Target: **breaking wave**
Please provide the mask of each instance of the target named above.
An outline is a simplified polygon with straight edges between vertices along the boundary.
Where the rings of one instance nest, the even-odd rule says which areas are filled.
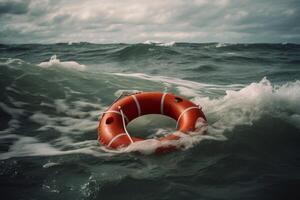
[[[208,118],[209,126],[200,129],[200,133],[189,135],[182,134],[180,140],[176,141],[161,142],[153,139],[135,143],[118,151],[110,151],[108,152],[124,153],[138,151],[146,154],[153,153],[157,148],[171,145],[179,147],[189,148],[205,139],[223,140],[227,138],[223,135],[227,131],[231,131],[237,126],[245,125],[250,126],[262,117],[267,115],[284,120],[299,129],[300,129],[300,81],[290,82],[283,85],[274,85],[265,77],[260,81],[249,84],[240,89],[232,90],[226,89],[235,86],[240,87],[240,85],[233,85],[227,86],[203,84],[184,80],[175,80],[169,77],[154,76],[154,77],[143,74],[116,74],[123,76],[129,76],[154,81],[160,81],[166,84],[171,84],[177,88],[178,92],[182,95],[192,97],[192,101],[202,106],[204,112]],[[225,96],[217,98],[202,97],[199,93],[199,89],[204,87],[207,89],[223,88],[227,92]],[[203,135],[203,130],[207,130],[207,134]]]
[[[7,153],[1,154],[0,159],[6,159],[10,157],[45,155],[57,155],[78,153],[89,154],[96,156],[104,156],[104,152],[117,153],[139,152],[147,154],[153,153],[157,148],[169,145],[177,146],[186,149],[190,148],[201,141],[206,139],[221,140],[226,139],[224,132],[233,130],[237,126],[243,125],[250,126],[256,121],[265,115],[270,115],[281,119],[300,129],[300,81],[291,82],[281,85],[273,85],[266,77],[258,82],[254,82],[248,85],[235,84],[227,85],[205,84],[181,79],[162,76],[152,76],[144,74],[130,74],[114,73],[113,76],[120,77],[125,76],[131,79],[138,79],[162,84],[170,88],[175,88],[179,94],[186,96],[196,103],[202,106],[203,110],[207,117],[209,123],[208,127],[201,124],[200,133],[188,135],[177,133],[183,136],[177,141],[160,142],[154,139],[150,139],[140,142],[135,143],[126,148],[115,151],[108,150],[104,148],[100,149],[96,138],[79,140],[74,138],[81,138],[84,134],[91,133],[96,134],[99,114],[107,108],[101,104],[97,104],[84,100],[78,100],[68,101],[64,99],[55,99],[52,104],[46,103],[41,104],[41,106],[54,109],[56,113],[50,114],[42,109],[32,114],[28,119],[32,122],[39,125],[36,131],[43,132],[56,131],[60,136],[48,142],[46,141],[41,141],[37,138],[28,136],[22,136],[14,134],[9,135],[20,128],[20,118],[25,115],[27,102],[21,102],[11,98],[12,106],[1,103],[0,108],[6,113],[12,116],[7,129],[1,132],[8,138],[14,138],[15,142],[14,141]],[[225,95],[220,97],[214,97],[214,93],[221,91],[225,91]],[[114,93],[117,96],[124,91],[129,92],[138,90],[118,90]],[[202,134],[204,130],[208,133]]]
[[[72,69],[76,70],[83,71],[86,69],[86,66],[78,63],[74,61],[63,61],[63,62],[58,59],[56,55],[52,55],[54,56],[51,56],[50,60],[46,62],[42,62],[39,64],[37,65],[43,68],[55,67],[59,67],[68,69]]]
[[[175,45],[177,43],[174,41],[164,43],[159,41],[149,40],[146,41],[141,44],[153,45],[157,46],[161,46],[170,47]]]

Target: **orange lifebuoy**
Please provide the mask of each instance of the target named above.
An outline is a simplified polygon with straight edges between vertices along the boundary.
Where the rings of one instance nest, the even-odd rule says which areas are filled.
[[[119,99],[113,103],[109,109],[104,112],[99,122],[98,133],[98,141],[108,148],[115,149],[128,146],[132,143],[144,140],[143,138],[131,137],[126,130],[126,126],[129,122],[138,117],[149,114],[160,114],[168,116],[176,120],[177,122],[176,128],[181,132],[187,134],[195,130],[195,126],[198,118],[205,122],[207,121],[200,107],[188,100],[170,93],[152,92],[142,92],[138,93],[132,94]],[[158,141],[175,140],[179,140],[179,136],[172,133],[157,139]],[[164,152],[172,150],[177,147],[170,145],[168,146],[160,147],[156,149],[156,152]]]

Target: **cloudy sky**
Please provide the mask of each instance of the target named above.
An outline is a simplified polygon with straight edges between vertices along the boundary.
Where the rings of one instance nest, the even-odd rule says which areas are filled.
[[[37,43],[74,42],[85,41],[99,43],[110,43],[119,42],[130,43],[143,42],[147,40],[152,40],[164,42],[176,41],[180,42],[245,42],[249,43],[256,42],[289,42],[300,43],[300,0],[0,0],[0,43]]]

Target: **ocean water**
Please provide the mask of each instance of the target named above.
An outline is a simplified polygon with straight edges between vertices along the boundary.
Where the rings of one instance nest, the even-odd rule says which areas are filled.
[[[195,43],[157,43],[147,42],[139,44],[101,44],[79,43],[0,45],[0,185],[1,199],[163,199],[281,199],[300,199],[300,44],[247,44]],[[130,150],[108,151],[97,142],[97,129],[99,115],[124,91],[130,92],[141,91],[167,91],[183,96],[202,106],[208,121],[208,129],[206,135],[185,138],[184,147],[176,151],[159,155],[150,153],[156,146],[135,144]],[[144,116],[130,123],[128,129],[131,134],[150,138],[156,135],[165,134],[175,131],[175,122],[165,117],[157,116]]]

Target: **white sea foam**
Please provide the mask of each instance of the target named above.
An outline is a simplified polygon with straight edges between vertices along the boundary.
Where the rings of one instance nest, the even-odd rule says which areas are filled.
[[[42,168],[48,168],[59,165],[59,163],[52,162],[48,162],[42,166],[44,167]]]
[[[111,154],[103,153],[104,152],[100,149],[96,140],[94,140],[90,143],[84,147],[74,148],[70,150],[63,150],[59,148],[55,148],[55,147],[47,143],[41,142],[37,139],[32,137],[24,136],[13,135],[9,135],[11,137],[10,138],[14,138],[18,140],[11,146],[8,152],[2,153],[0,155],[0,160],[3,160],[8,159],[13,157],[17,157],[40,156],[52,156],[56,155],[77,154],[87,154],[92,155],[96,157],[102,157],[111,156]],[[44,167],[51,167],[50,164],[45,164]],[[0,137],[1,140],[4,137]]]
[[[208,84],[204,84],[196,82],[184,80],[177,78],[162,76],[153,76],[141,73],[133,73],[129,74],[121,73],[114,73],[115,75],[128,77],[132,77],[147,80],[162,83],[166,84],[166,86],[170,86],[171,84],[184,86],[192,88],[201,88],[205,86],[208,86]]]
[[[16,89],[11,85],[12,86],[7,86],[5,89],[8,91],[18,94],[22,94],[22,91],[20,91]]]
[[[144,44],[158,44],[162,42],[159,41],[151,40],[147,40],[142,43]]]
[[[218,43],[216,46],[216,48],[219,48],[228,46],[228,44],[224,43]]]
[[[26,106],[24,105],[28,105],[28,103],[15,100],[13,97],[7,96],[9,100],[12,104],[13,105],[16,107],[20,108]]]
[[[18,119],[22,116],[24,115],[25,111],[24,109],[16,108],[11,107],[4,103],[0,102],[0,109],[4,111],[4,112],[8,114],[12,117],[9,121],[8,124],[8,128],[5,129],[0,131],[0,134],[7,134],[11,133],[17,129],[18,128],[19,128],[20,121]],[[13,101],[12,104],[17,103],[15,104],[19,106],[24,105],[19,102],[14,102],[12,98],[11,97],[10,101]]]
[[[40,112],[33,114],[29,119],[41,125],[39,129],[40,130],[52,130],[50,129],[56,130],[62,133],[73,134],[81,134],[84,132],[92,131],[97,129],[98,123],[98,122],[89,118],[84,119],[71,117],[52,117],[46,114]],[[93,119],[96,118],[95,116]]]
[[[20,121],[16,119],[13,119],[9,120],[8,124],[8,128],[5,129],[0,131],[0,134],[8,134],[13,132],[20,127]]]
[[[167,42],[166,43],[158,41],[152,40],[148,40],[142,43],[145,44],[159,46],[163,46],[168,47],[173,46],[177,43],[175,41]]]
[[[81,117],[79,118],[93,117],[98,114],[99,114],[99,110],[103,109],[103,107],[100,103],[94,104],[96,103],[91,103],[86,100],[83,99],[81,100],[72,101],[71,103],[67,103],[65,99],[57,99],[55,100],[54,101],[54,105],[58,113],[63,113],[71,117],[75,117],[76,118]],[[88,112],[85,109],[87,108],[94,109]]]
[[[167,88],[174,86],[178,89],[178,91],[181,95],[190,97],[197,96],[206,96],[205,94],[209,93],[211,91],[222,91],[225,89],[240,89],[245,85],[239,84],[222,85],[210,84],[202,83],[186,80],[185,80],[178,78],[163,76],[153,76],[142,73],[128,73],[130,74],[122,73],[112,73],[115,75],[136,78],[164,84]]]
[[[176,87],[178,91],[181,95],[183,95],[187,97],[194,97],[199,95],[199,93],[193,89],[192,88],[188,88],[183,86],[178,86]]]
[[[71,134],[83,134],[81,133],[92,131],[97,129],[98,123],[97,119],[100,114],[104,108],[100,103],[98,104],[88,102],[83,99],[74,101],[67,103],[65,99],[55,99],[53,105],[47,105],[56,109],[56,111],[59,115],[52,116],[41,112],[37,112],[30,116],[29,119],[34,122],[40,124],[39,130],[52,130],[50,129],[56,130],[62,133]],[[88,109],[89,111],[85,110]]]
[[[24,63],[24,61],[20,59],[14,58],[0,58],[0,64],[8,65],[13,64],[19,64],[19,65]]]
[[[64,68],[68,69],[72,69],[80,71],[84,71],[86,67],[87,66],[78,63],[74,61],[64,61],[62,62],[58,59],[57,59],[56,55],[53,55],[48,62],[42,62],[39,64],[37,65],[43,68],[56,67]]]
[[[212,140],[222,140],[225,138],[223,137],[217,137],[209,135],[197,134],[199,133],[193,134],[186,134],[178,132],[172,133],[181,137],[177,140],[160,141],[156,139],[149,139],[133,143],[127,147],[118,149],[116,150],[107,149],[104,147],[102,147],[103,150],[107,152],[118,154],[122,153],[139,152],[143,154],[150,154],[154,153],[157,148],[173,146],[179,149],[185,150],[191,148],[200,142],[207,139]]]
[[[300,113],[300,81],[291,82],[281,86],[272,86],[271,82],[264,77],[259,83],[252,83],[240,90],[226,90],[226,95],[222,97],[211,99],[207,97],[194,97],[193,102],[202,104],[204,113],[211,118],[209,129],[209,132],[222,134],[226,130],[231,130],[238,125],[252,125],[254,121],[259,119],[262,115],[266,114],[283,119],[299,128],[300,121],[298,117]]]
[[[0,102],[0,109],[1,109],[12,116],[12,117],[17,118],[21,115],[23,115],[25,111],[22,109],[9,107],[7,104]]]
[[[174,41],[172,41],[170,42],[157,44],[157,46],[165,46],[168,47],[173,46],[177,43]]]
[[[136,93],[141,91],[137,90],[118,90],[113,94],[117,97],[118,97],[122,95],[123,94],[131,94]]]
[[[48,144],[47,143],[43,143],[37,142],[39,141],[34,138],[30,137],[22,137],[20,136],[16,142],[11,146],[8,152],[0,154],[0,158],[1,160],[6,159],[13,157],[35,156],[40,155],[55,155],[60,154],[60,151],[52,147]]]

